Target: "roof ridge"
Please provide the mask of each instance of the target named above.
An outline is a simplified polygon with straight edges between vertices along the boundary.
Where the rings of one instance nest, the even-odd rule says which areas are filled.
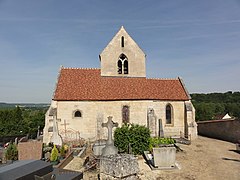
[[[178,78],[147,78],[145,79],[152,80],[178,80]]]
[[[62,67],[62,69],[76,69],[89,70],[100,70],[100,68],[81,68],[67,67]]]

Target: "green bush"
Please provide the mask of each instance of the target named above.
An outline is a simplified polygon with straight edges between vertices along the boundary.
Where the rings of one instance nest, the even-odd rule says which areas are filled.
[[[161,144],[166,144],[164,145],[173,144],[175,143],[175,140],[171,138],[165,138],[151,137],[150,140],[150,146],[149,147],[150,151],[151,151],[153,147],[157,147]]]
[[[5,155],[6,159],[9,160],[18,160],[18,153],[17,146],[14,144],[9,144],[9,145],[6,150]]]
[[[58,152],[59,154],[58,150],[55,145],[54,146],[51,152],[50,161],[53,161],[51,162],[56,161],[58,160]]]
[[[118,149],[120,153],[128,153],[129,151],[129,147],[130,145],[133,153],[134,154],[142,154],[144,150],[145,151],[149,149],[150,141],[150,131],[147,127],[135,124],[125,124],[121,127],[118,127],[114,132],[114,144]]]

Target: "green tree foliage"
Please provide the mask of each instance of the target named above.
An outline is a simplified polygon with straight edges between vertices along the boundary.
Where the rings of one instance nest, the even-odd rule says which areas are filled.
[[[150,141],[150,131],[147,127],[135,124],[125,124],[121,127],[118,127],[114,132],[114,145],[118,148],[119,152],[129,152],[129,148],[131,147],[133,153],[136,154],[142,154],[143,152],[144,151],[149,149]]]
[[[7,108],[1,109],[0,110],[0,136],[22,135],[24,135],[28,134],[36,136],[37,131],[39,125],[41,130],[42,129],[44,128],[44,122],[46,109],[23,109],[19,107],[15,107],[17,108],[5,109]]]
[[[192,100],[193,103],[196,110],[196,120],[200,121],[203,120],[212,120],[217,119],[217,116],[222,115],[229,113],[231,117],[232,116],[238,118],[240,118],[240,92],[233,92],[229,91],[225,93],[219,93],[199,94],[191,94]]]

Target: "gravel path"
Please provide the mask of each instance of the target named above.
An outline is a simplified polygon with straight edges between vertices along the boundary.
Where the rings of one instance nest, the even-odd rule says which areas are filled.
[[[235,144],[223,141],[208,138],[199,136],[197,140],[193,141],[191,145],[180,145],[181,149],[183,149],[183,152],[178,152],[176,156],[176,162],[180,165],[180,169],[176,170],[155,170],[153,172],[145,162],[145,160],[140,156],[138,161],[140,169],[139,177],[143,180],[194,180],[240,180],[240,155],[232,150],[236,150]],[[82,164],[84,160],[76,157],[64,168],[74,170],[81,171]],[[84,173],[84,179],[97,179],[97,171],[93,172]]]

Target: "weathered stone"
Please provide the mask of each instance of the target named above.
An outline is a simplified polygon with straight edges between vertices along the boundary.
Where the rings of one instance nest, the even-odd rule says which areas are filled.
[[[152,137],[156,137],[157,135],[157,118],[154,112],[154,109],[153,108],[149,108],[148,111],[147,122],[148,120],[148,128],[150,129],[151,135]]]
[[[126,178],[132,176],[136,176],[139,171],[139,167],[138,163],[137,158],[132,155],[128,154],[117,154],[113,155],[110,155],[102,157],[101,156],[100,163],[100,172],[106,175],[108,175],[115,178]]]
[[[102,151],[103,149],[106,145],[106,141],[102,140],[98,141],[96,141],[93,145],[93,151],[94,155],[98,156],[102,155]]]
[[[154,165],[155,167],[164,168],[170,168],[175,167],[176,152],[176,148],[174,147],[161,147],[157,148],[153,148]]]
[[[60,135],[59,134],[57,121],[56,114],[53,118],[53,133],[51,138],[51,142],[56,145],[62,146],[62,139]]]
[[[108,122],[106,123],[102,123],[103,128],[104,127],[107,127],[108,131],[108,139],[106,143],[106,145],[102,150],[102,156],[110,155],[112,154],[116,154],[118,153],[118,149],[114,146],[114,142],[112,138],[112,128],[114,127],[118,127],[118,123],[114,123],[112,120],[112,118],[110,115],[108,118]]]

